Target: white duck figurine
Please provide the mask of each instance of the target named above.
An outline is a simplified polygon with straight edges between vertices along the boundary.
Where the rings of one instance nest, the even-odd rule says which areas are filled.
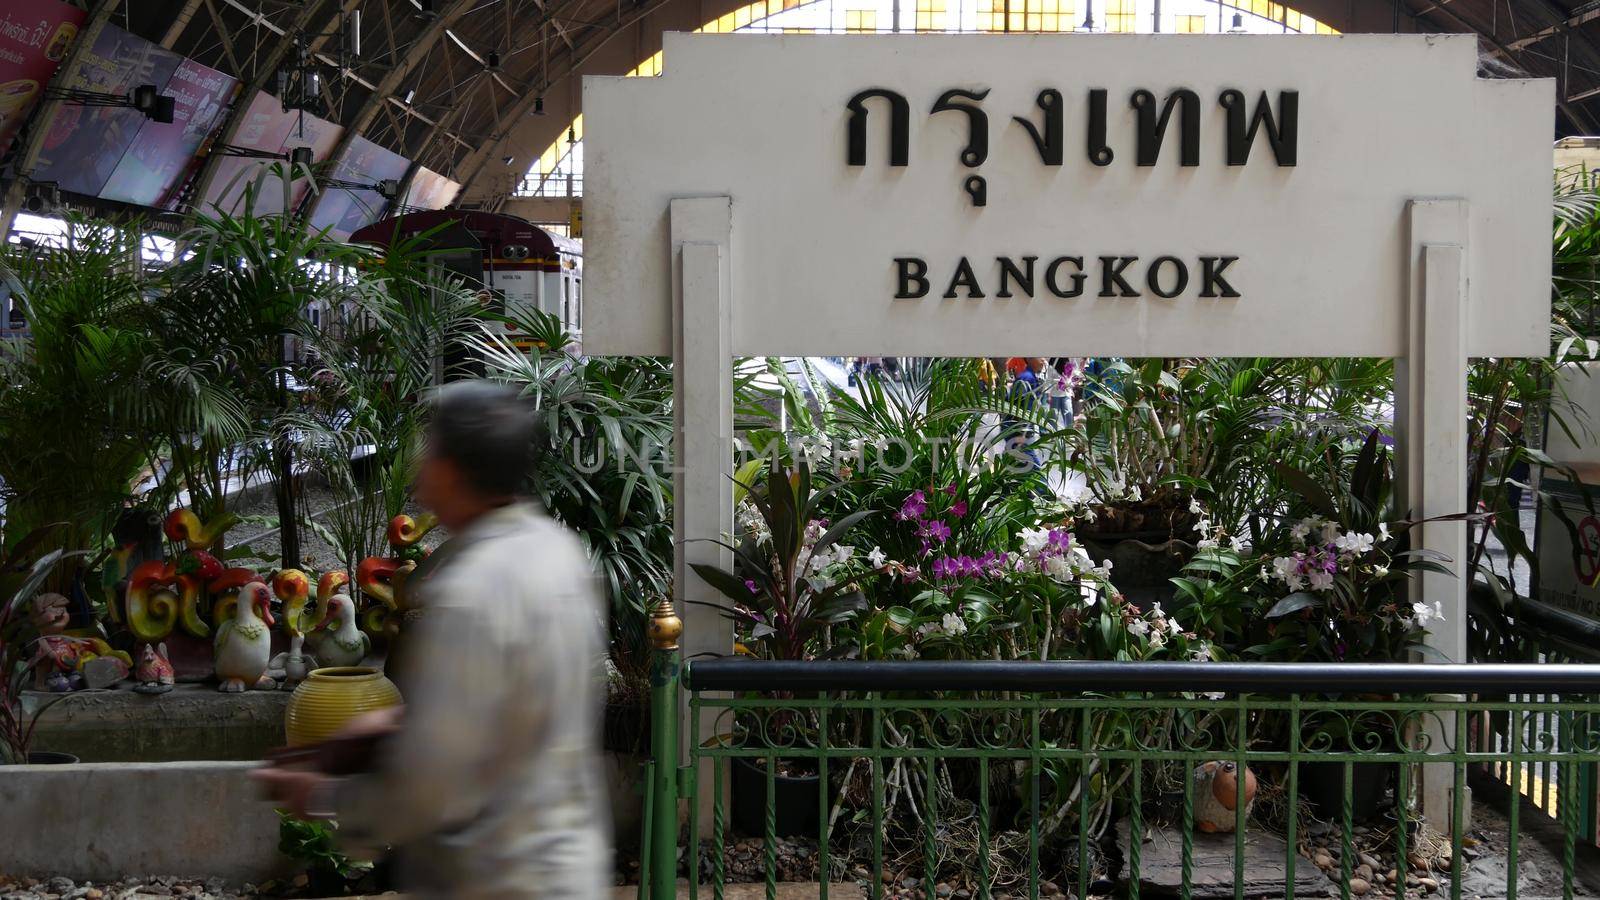
[[[214,642],[214,668],[221,681],[219,690],[223,692],[241,692],[251,688],[270,689],[277,685],[266,674],[271,654],[271,636],[269,628],[274,622],[270,608],[272,593],[266,584],[257,581],[245,584],[240,590],[235,616],[218,627]]]
[[[347,593],[336,593],[329,599],[327,611],[322,622],[317,627],[320,631],[336,619],[339,626],[330,634],[323,636],[317,645],[316,656],[321,665],[331,667],[358,666],[370,651],[370,638],[357,628],[357,616],[354,602]]]

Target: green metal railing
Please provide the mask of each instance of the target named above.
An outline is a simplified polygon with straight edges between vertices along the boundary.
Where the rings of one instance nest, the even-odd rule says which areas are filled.
[[[1509,634],[1496,655],[1537,664],[1594,664],[1600,661],[1600,624],[1536,600],[1520,598],[1515,609],[1515,630]],[[1549,762],[1513,768],[1507,761],[1497,758],[1483,765],[1484,772],[1528,800],[1529,811],[1540,818],[1563,822],[1568,814],[1579,817],[1578,841],[1589,846],[1600,846],[1600,818],[1597,814],[1597,765],[1578,765],[1575,780],[1577,791],[1562,791],[1560,775]],[[1471,734],[1473,749],[1492,757],[1510,746],[1505,730],[1490,718],[1474,724]],[[1503,640],[1481,628],[1482,623],[1469,619],[1469,631],[1477,644],[1485,647]],[[1509,694],[1505,699],[1528,703],[1553,702],[1556,698],[1534,693]],[[1540,714],[1536,730],[1548,734],[1558,727],[1551,713]]]
[[[1338,896],[1393,896],[1392,883],[1459,899],[1466,895],[1469,778],[1487,767],[1500,767],[1514,785],[1522,773],[1537,772],[1564,795],[1580,795],[1579,775],[1600,760],[1600,667],[1572,665],[1310,665],[1209,663],[767,662],[737,659],[696,661],[680,674],[674,616],[659,630],[654,678],[654,755],[639,895],[656,900],[677,896],[680,876],[690,897],[724,897],[733,842],[760,844],[754,874],[742,849],[743,877],[757,876],[776,897],[781,846],[800,844],[824,899],[831,881],[865,881],[873,898],[909,889],[932,900],[962,889],[974,897],[1139,896],[1144,892],[1293,898],[1302,886]],[[1559,883],[1523,884],[1521,803],[1511,802],[1495,846],[1474,849],[1504,856],[1502,886],[1491,885],[1492,896],[1593,896],[1579,877],[1581,856],[1590,852],[1578,803],[1563,804],[1546,853],[1560,865]],[[1301,798],[1315,786],[1332,795],[1318,807]],[[688,690],[687,715],[680,735],[681,688]],[[1376,809],[1362,811],[1363,794],[1377,795]]]

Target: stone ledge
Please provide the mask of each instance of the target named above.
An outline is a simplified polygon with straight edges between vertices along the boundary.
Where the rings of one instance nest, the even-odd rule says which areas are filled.
[[[16,875],[63,876],[80,881],[115,881],[131,874],[179,874],[184,877],[219,878],[232,884],[257,883],[293,873],[287,860],[278,853],[279,819],[271,806],[262,800],[247,776],[254,762],[171,762],[8,766],[0,770],[0,807],[9,826],[0,856],[0,870]]]
[[[49,708],[38,722],[33,749],[71,753],[85,763],[205,760],[250,760],[263,758],[267,750],[284,745],[284,718],[291,691],[252,691],[241,694],[224,694],[206,684],[184,684],[165,694],[147,695],[134,692],[128,684],[113,690],[75,692]],[[24,709],[30,713],[59,694],[24,693]]]

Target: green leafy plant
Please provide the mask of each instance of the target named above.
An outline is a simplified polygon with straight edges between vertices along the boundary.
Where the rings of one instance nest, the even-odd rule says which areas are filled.
[[[371,871],[372,863],[352,860],[340,850],[336,834],[338,825],[333,821],[307,821],[296,818],[280,809],[279,852],[296,863],[304,866],[311,886],[319,893],[331,890],[341,894],[347,892],[348,886]]]
[[[136,264],[139,243],[137,224],[119,228],[71,217],[62,243],[0,245],[0,274],[11,283],[29,333],[0,350],[0,506],[4,510],[0,546],[11,546],[48,523],[67,523],[50,531],[56,548],[98,547],[110,530],[141,471],[154,468],[157,449],[142,429],[140,375],[156,345],[150,333],[136,326],[148,282]],[[52,575],[53,587],[64,588],[76,568],[70,565]]]
[[[509,319],[521,333],[545,335],[546,348],[518,349],[499,326],[486,324],[468,342],[474,355],[483,362],[487,376],[515,387],[539,409],[542,426],[532,489],[544,508],[579,534],[604,580],[610,602],[614,657],[643,658],[645,613],[650,603],[667,592],[672,568],[671,479],[666,460],[672,437],[672,373],[667,361],[650,357],[617,358],[577,357],[563,351],[571,342],[552,315],[535,311]],[[636,669],[619,659],[619,667]]]
[[[735,553],[734,571],[703,563],[691,564],[695,573],[727,598],[731,604],[715,606],[734,621],[748,651],[771,659],[804,659],[815,653],[828,625],[842,620],[866,607],[858,580],[882,570],[857,557],[854,548],[838,543],[854,524],[871,515],[870,509],[850,513],[832,523],[819,519],[819,504],[835,487],[814,490],[810,468],[804,461],[792,470],[774,457],[761,484],[746,484],[746,500],[757,512],[745,534],[735,535],[735,542],[713,541]]]
[[[1410,529],[1420,522],[1402,517],[1395,494],[1391,455],[1375,430],[1356,448],[1331,448],[1317,466],[1303,470],[1279,463],[1279,476],[1291,491],[1285,515],[1269,527],[1248,555],[1218,547],[1203,549],[1197,557],[1203,561],[1177,582],[1185,597],[1207,610],[1216,591],[1235,591],[1253,605],[1268,639],[1245,650],[1245,654],[1267,659],[1299,661],[1406,661],[1415,653],[1433,652],[1423,645],[1429,623],[1443,618],[1442,604],[1408,601],[1403,590],[1416,572],[1450,573],[1441,554],[1409,546]],[[1435,517],[1430,522],[1475,518],[1464,513]]]
[[[299,339],[308,350],[307,385],[293,411],[283,417],[282,430],[294,440],[296,453],[327,481],[335,496],[325,526],[339,555],[338,565],[353,571],[361,559],[389,551],[384,532],[390,520],[407,509],[427,414],[426,395],[441,376],[460,375],[465,367],[465,339],[477,333],[483,314],[472,292],[457,281],[438,278],[427,270],[433,231],[397,238],[375,260],[348,274],[344,302],[325,308],[316,323],[303,319],[297,325]]]
[[[1491,536],[1505,549],[1511,562],[1521,559],[1536,570],[1539,564],[1521,526],[1520,508],[1523,498],[1539,498],[1570,533],[1576,536],[1576,523],[1567,515],[1564,502],[1537,488],[1530,475],[1536,466],[1559,474],[1576,487],[1592,510],[1594,498],[1570,466],[1550,458],[1533,446],[1537,434],[1559,432],[1574,443],[1587,443],[1593,436],[1589,412],[1576,406],[1563,392],[1561,368],[1600,356],[1600,333],[1595,320],[1600,307],[1600,282],[1595,275],[1600,254],[1600,199],[1590,179],[1557,176],[1553,204],[1550,355],[1537,358],[1490,358],[1473,360],[1468,373],[1470,455],[1468,485],[1468,508],[1485,512],[1484,526],[1471,536],[1467,569],[1491,589],[1493,609],[1474,597],[1475,634],[1501,636],[1503,644],[1512,642],[1507,616],[1513,605],[1511,572],[1494,570],[1488,549]],[[1496,655],[1505,648],[1479,647]]]

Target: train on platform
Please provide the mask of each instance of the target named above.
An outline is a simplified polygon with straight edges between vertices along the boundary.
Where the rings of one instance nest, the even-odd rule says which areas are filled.
[[[478,288],[483,302],[492,311],[513,319],[525,319],[535,310],[557,317],[574,342],[567,350],[580,351],[583,323],[583,275],[581,242],[554,233],[520,218],[499,213],[465,210],[440,210],[408,213],[376,222],[352,234],[351,241],[387,247],[395,237],[412,238],[426,234],[428,246],[440,252],[431,255],[431,262],[462,278],[466,284]],[[535,345],[534,338],[507,324],[514,344],[525,350]]]

